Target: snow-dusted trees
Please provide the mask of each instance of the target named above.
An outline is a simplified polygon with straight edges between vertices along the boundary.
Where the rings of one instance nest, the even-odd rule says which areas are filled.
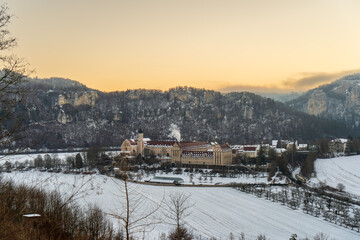
[[[355,229],[356,227],[358,232],[360,231],[360,209],[358,208],[355,209],[353,209],[353,214],[352,225]]]
[[[345,185],[341,183],[338,183],[337,185],[337,189],[341,192],[345,190]]]

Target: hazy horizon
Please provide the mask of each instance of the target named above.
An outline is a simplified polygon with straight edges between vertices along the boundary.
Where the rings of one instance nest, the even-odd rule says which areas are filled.
[[[310,90],[324,85],[329,84],[345,76],[353,74],[360,74],[360,70],[359,72],[357,72],[340,75],[324,76],[324,78],[330,79],[326,81],[307,89],[286,89],[266,87],[260,86],[261,87],[251,86],[235,86],[224,88],[217,89],[205,88],[188,85],[175,85],[165,89],[155,88],[146,88],[142,87],[136,88],[130,88],[118,90],[113,90],[109,91],[90,87],[84,82],[79,81],[75,79],[72,79],[65,77],[54,76],[50,77],[44,77],[32,76],[31,79],[37,79],[41,80],[52,79],[63,79],[77,82],[91,89],[92,89],[104,92],[111,92],[133,90],[142,90],[142,89],[158,91],[168,91],[168,90],[180,87],[185,87],[217,91],[222,93],[239,92],[249,92],[254,93],[268,97],[274,95],[291,95],[296,94],[300,95],[305,93]],[[318,77],[321,78],[321,76]]]

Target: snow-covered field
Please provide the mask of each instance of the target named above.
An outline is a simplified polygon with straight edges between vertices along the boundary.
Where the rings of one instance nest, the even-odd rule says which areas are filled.
[[[320,181],[325,183],[325,184],[336,188],[339,183],[342,183],[345,187],[345,191],[360,196],[360,155],[355,156],[341,157],[336,158],[324,159],[316,159],[315,164],[316,177],[311,179],[312,182],[317,183]]]
[[[39,153],[23,154],[7,155],[9,156],[4,155],[0,155],[0,165],[5,163],[7,161],[14,163],[17,161],[17,162],[22,163],[26,161],[33,161],[39,154],[43,159],[45,155],[48,154],[52,157],[56,157],[55,156],[61,160],[65,161],[67,157],[72,156],[76,156],[77,153],[82,153],[80,152],[64,152],[60,153]],[[119,152],[117,151],[110,151],[106,152],[108,155],[112,155],[114,156],[119,154]]]
[[[254,239],[260,234],[264,234],[272,240],[281,239],[289,239],[292,233],[296,233],[300,238],[311,237],[319,232],[323,232],[335,239],[360,239],[360,233],[333,224],[312,216],[303,214],[301,210],[292,210],[287,207],[229,188],[185,187],[170,187],[130,184],[131,194],[140,201],[134,215],[141,215],[160,203],[160,209],[157,213],[159,218],[166,209],[162,201],[171,193],[179,192],[191,195],[190,201],[194,204],[191,209],[191,215],[186,218],[187,225],[196,235],[206,239],[214,236],[218,239],[227,239],[231,231],[237,238],[243,231],[247,239]],[[44,173],[36,171],[23,172],[2,173],[5,178],[10,178],[19,183],[23,182],[27,184],[48,189],[56,189],[62,192],[65,197],[74,192],[78,192],[76,200],[79,204],[84,205],[95,203],[108,213],[121,214],[123,199],[123,186],[122,181],[100,175],[88,176]],[[165,223],[161,223],[154,226],[146,239],[158,239],[161,233],[168,233],[171,227]],[[119,223],[113,218],[115,224]]]
[[[7,161],[14,163],[17,161],[17,162],[22,163],[26,161],[33,161],[38,155],[42,156],[43,159],[44,157],[47,153],[40,153],[38,154],[20,154],[5,156],[0,156],[0,164],[4,164]],[[78,153],[74,152],[76,153],[49,153],[49,155],[53,157],[55,156],[62,160],[67,160],[65,159],[69,156],[74,156]]]
[[[185,182],[182,184],[186,184],[205,185],[220,185],[232,183],[268,183],[267,179],[268,175],[267,173],[251,174],[238,174],[234,177],[220,177],[218,173],[216,176],[211,176],[208,174],[193,173],[191,178],[191,173],[184,172],[181,174],[165,173],[159,172],[154,175],[152,174],[148,176],[143,177],[142,181],[148,180],[155,177],[169,177],[182,178]],[[278,180],[279,183],[285,182],[284,178],[282,181]]]

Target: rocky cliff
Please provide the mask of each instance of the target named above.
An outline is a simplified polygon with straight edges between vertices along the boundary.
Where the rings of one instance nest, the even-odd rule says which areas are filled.
[[[311,140],[326,136],[347,136],[347,132],[343,125],[293,110],[282,103],[247,92],[222,94],[215,91],[183,87],[174,88],[167,91],[147,90],[136,90],[106,93],[88,88],[76,82],[62,79],[58,80],[50,79],[38,80],[28,82],[28,87],[31,91],[25,102],[15,110],[24,117],[25,130],[20,133],[17,145],[41,148],[45,147],[50,148],[83,147],[98,144],[106,146],[120,146],[124,136],[129,137],[134,136],[140,127],[144,130],[145,136],[154,139],[167,139],[180,134],[174,134],[174,130],[180,132],[182,140],[215,140],[220,142],[239,143],[252,143],[274,139],[297,139],[303,141]],[[329,106],[329,99],[320,92],[315,94],[313,103],[307,105],[314,113],[325,111]],[[322,103],[318,105],[315,98],[322,99]],[[357,96],[354,91],[353,98]]]
[[[345,122],[348,127],[355,130],[360,127],[360,74],[354,74],[342,78],[330,84],[324,85],[309,91],[302,96],[294,100],[287,102],[287,105],[297,110],[313,115]]]

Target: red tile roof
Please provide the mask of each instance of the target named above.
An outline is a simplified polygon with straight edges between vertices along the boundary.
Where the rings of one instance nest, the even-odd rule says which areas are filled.
[[[201,146],[207,146],[207,142],[203,141],[204,142],[179,142],[180,147],[183,148],[187,148]]]
[[[147,145],[149,146],[150,145],[161,145],[168,146],[172,146],[174,145],[176,141],[147,141]]]
[[[243,150],[246,151],[256,151],[256,147],[244,147]]]

